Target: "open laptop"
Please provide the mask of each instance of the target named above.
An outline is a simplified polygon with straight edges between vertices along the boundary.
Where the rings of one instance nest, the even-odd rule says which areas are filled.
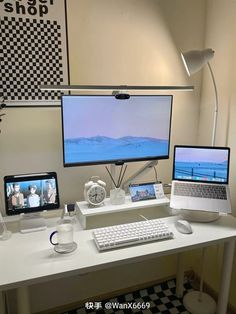
[[[229,173],[230,149],[226,147],[211,147],[189,146],[178,146],[174,146],[173,174],[173,179],[172,183],[170,207],[177,209],[199,210],[204,211],[230,213],[231,211],[231,207],[228,183]]]

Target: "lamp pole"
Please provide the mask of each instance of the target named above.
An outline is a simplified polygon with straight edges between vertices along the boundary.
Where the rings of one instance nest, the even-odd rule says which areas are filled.
[[[215,101],[214,116],[213,127],[212,134],[212,138],[211,145],[214,146],[215,146],[216,132],[217,123],[218,115],[218,109],[219,105],[218,100],[218,94],[215,80],[213,72],[209,62],[207,62],[207,65],[211,75],[213,83],[215,94]]]

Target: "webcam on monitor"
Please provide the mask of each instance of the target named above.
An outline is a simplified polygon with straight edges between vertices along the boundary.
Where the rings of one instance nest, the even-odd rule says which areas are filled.
[[[116,94],[115,97],[117,99],[121,100],[125,100],[130,98],[130,95],[127,93],[120,93],[120,92]]]

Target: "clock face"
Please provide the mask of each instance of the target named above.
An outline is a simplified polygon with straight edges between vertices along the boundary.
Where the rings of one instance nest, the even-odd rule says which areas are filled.
[[[104,200],[106,196],[106,192],[104,188],[98,185],[94,185],[96,186],[92,186],[88,191],[88,195],[87,193],[88,199],[88,201],[93,205],[97,205],[101,204]]]

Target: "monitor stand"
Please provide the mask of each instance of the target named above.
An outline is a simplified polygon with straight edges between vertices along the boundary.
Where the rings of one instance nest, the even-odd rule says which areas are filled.
[[[46,229],[46,221],[44,217],[42,217],[41,213],[32,213],[28,214],[21,214],[22,217],[20,218],[19,222],[20,232],[22,233],[26,233],[44,230]]]
[[[149,161],[142,166],[144,167],[142,167],[138,170],[131,176],[122,184],[124,190],[127,190],[129,185],[130,184],[134,181],[138,179],[140,177],[144,175],[151,170],[158,164],[158,160],[151,160],[153,161]]]
[[[122,181],[121,188],[124,189],[126,191],[128,190],[128,186],[135,180],[142,176],[151,170],[158,164],[158,160],[151,160],[153,161],[148,161],[148,162],[144,164],[144,166],[137,171],[131,176],[123,182]],[[123,164],[111,164],[110,167],[110,171],[112,176],[116,181],[116,166],[119,166]],[[114,188],[115,187],[113,181],[112,184],[112,188]]]
[[[198,210],[193,210],[181,209],[179,213],[182,219],[184,219],[191,222],[212,222],[220,218],[220,214],[217,212],[210,212]]]

